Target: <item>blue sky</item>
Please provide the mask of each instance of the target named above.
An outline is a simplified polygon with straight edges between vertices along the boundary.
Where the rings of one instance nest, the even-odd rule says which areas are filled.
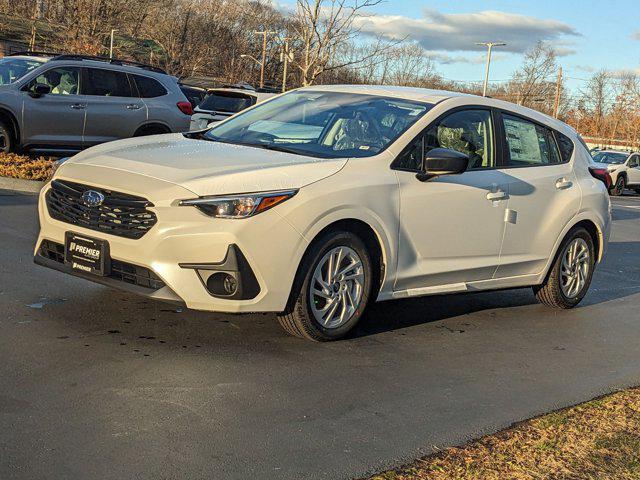
[[[598,1],[590,0],[560,0],[512,1],[494,0],[490,2],[467,0],[448,1],[434,0],[427,2],[412,0],[388,0],[371,11],[381,15],[398,15],[415,19],[424,19],[435,12],[446,15],[455,14],[471,14],[490,11],[519,15],[530,18],[516,18],[514,22],[556,21],[564,26],[561,34],[553,38],[553,32],[558,30],[553,23],[535,32],[528,32],[523,28],[523,43],[531,45],[539,39],[557,41],[562,55],[559,59],[567,77],[586,78],[595,70],[601,69],[616,70],[632,70],[640,67],[640,37],[632,38],[640,33],[640,2],[631,0]],[[447,78],[465,80],[480,80],[483,75],[483,65],[479,63],[452,62],[438,65],[439,72]],[[522,61],[522,54],[518,52],[500,54],[492,64],[491,78],[499,80],[508,78]],[[477,41],[506,40],[500,37],[503,30],[499,27],[473,30],[472,35],[477,36]],[[476,59],[479,52],[467,51],[445,51],[434,49],[453,57]],[[429,51],[430,38],[427,34],[421,43]],[[579,87],[582,83],[578,80],[568,81],[572,87]],[[460,28],[465,29],[469,25],[464,25]]]
[[[483,79],[483,53],[473,44],[478,41],[506,41],[510,45],[501,49],[492,62],[491,78],[495,80],[508,79],[516,68],[522,63],[522,52],[540,40],[552,41],[557,47],[560,54],[558,63],[562,66],[570,88],[579,88],[583,83],[579,79],[587,78],[596,70],[640,70],[640,0],[627,0],[599,1],[589,0],[477,1],[469,0],[445,1],[388,0],[370,10],[377,15],[364,25],[363,31],[419,41],[423,47],[433,55],[437,62],[437,69],[445,78],[466,81]]]

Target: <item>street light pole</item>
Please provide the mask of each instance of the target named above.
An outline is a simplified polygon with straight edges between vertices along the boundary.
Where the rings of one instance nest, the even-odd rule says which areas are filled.
[[[254,34],[263,36],[262,60],[262,62],[258,62],[261,64],[260,84],[260,88],[264,88],[264,79],[266,59],[267,41],[267,36],[271,34],[278,34],[274,31],[270,31],[264,30],[266,31],[255,31]]]
[[[114,36],[114,31],[115,33],[116,29],[111,29],[110,42],[109,58],[112,59],[113,57]]]
[[[483,46],[487,46],[487,58],[485,72],[485,76],[483,88],[483,97],[486,97],[487,93],[490,66],[492,50],[493,46],[505,46],[507,43],[499,42],[480,42],[475,45]]]

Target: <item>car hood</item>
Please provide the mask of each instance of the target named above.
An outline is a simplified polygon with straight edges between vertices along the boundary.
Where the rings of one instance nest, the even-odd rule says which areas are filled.
[[[181,186],[200,196],[301,188],[338,172],[346,163],[348,159],[322,159],[281,152],[264,150],[257,148],[186,138],[181,134],[170,134],[131,139],[107,143],[86,150],[66,161],[59,172],[68,178],[73,177],[73,170],[86,165],[142,175]],[[118,182],[115,175],[113,182]]]

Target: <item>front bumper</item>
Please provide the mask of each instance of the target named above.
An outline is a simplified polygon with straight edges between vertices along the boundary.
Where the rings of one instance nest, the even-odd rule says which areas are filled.
[[[261,312],[279,312],[285,309],[299,260],[307,245],[306,240],[284,219],[273,209],[249,219],[212,219],[194,208],[177,206],[176,201],[168,202],[155,201],[152,208],[159,221],[140,239],[130,239],[90,230],[50,218],[45,202],[46,186],[40,194],[39,213],[41,227],[34,254],[35,263],[111,287],[159,300],[181,303],[192,309],[236,313]],[[147,269],[163,282],[162,288],[155,289],[108,277],[100,277],[73,271],[65,264],[42,255],[39,248],[47,241],[64,246],[66,231],[108,241],[111,259]],[[228,251],[238,249],[246,268],[248,264],[254,282],[253,295],[224,298],[215,297],[207,290],[202,271],[241,271],[237,264],[229,267]],[[192,197],[190,192],[175,186],[174,200]],[[85,179],[68,179],[99,187],[108,187]],[[151,181],[147,178],[143,180],[147,184]]]

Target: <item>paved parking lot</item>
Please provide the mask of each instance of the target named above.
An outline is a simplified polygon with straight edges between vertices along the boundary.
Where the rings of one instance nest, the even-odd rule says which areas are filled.
[[[285,336],[272,315],[234,316],[192,312],[126,295],[33,265],[31,255],[37,228],[35,196],[0,192],[0,478],[162,479],[167,478],[293,479],[352,478],[432,452],[434,447],[459,443],[532,416],[626,386],[640,384],[640,197],[631,195],[615,200],[615,226],[608,256],[596,273],[593,288],[579,309],[560,313],[538,305],[529,289],[418,299],[380,304],[373,309],[353,339],[330,344],[314,344]]]

